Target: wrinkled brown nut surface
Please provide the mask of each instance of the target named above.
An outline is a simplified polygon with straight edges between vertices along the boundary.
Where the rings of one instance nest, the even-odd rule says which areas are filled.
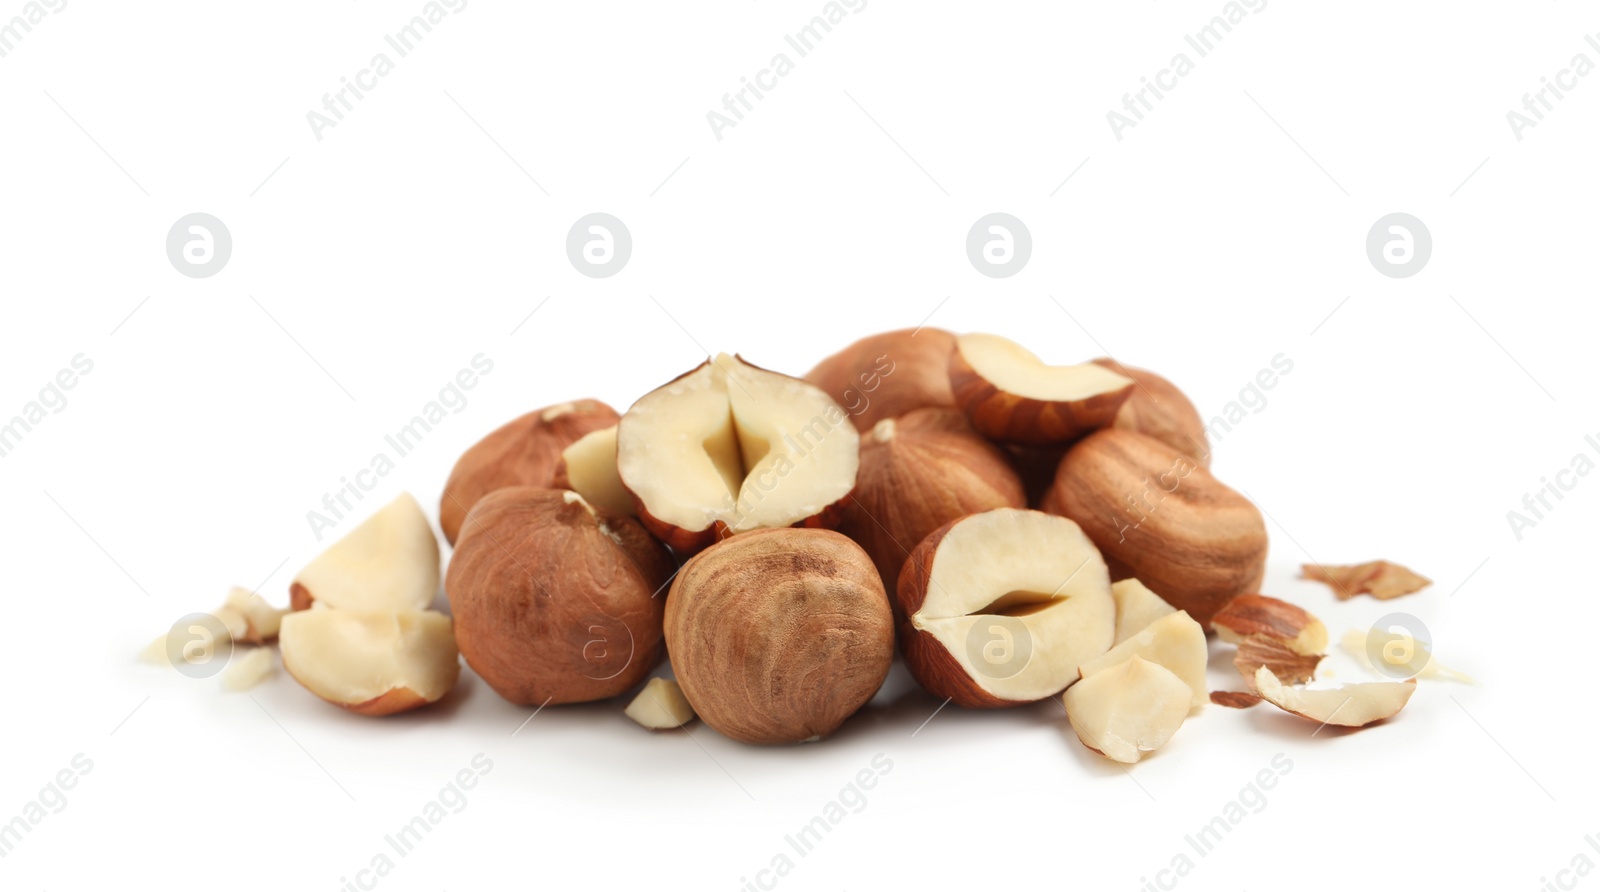
[[[859,546],[841,534],[824,530],[781,528],[748,532],[720,541],[690,559],[676,576],[666,599],[665,633],[678,684],[699,718],[723,735],[752,745],[802,742],[828,736],[872,697],[888,674],[893,652],[893,620],[877,569]]]
[[[633,519],[593,508],[574,492],[530,487],[500,489],[482,498],[465,520],[445,581],[462,656],[492,689],[513,703],[538,706],[592,701],[623,694],[643,680],[661,659],[664,584],[675,569],[670,554]]]

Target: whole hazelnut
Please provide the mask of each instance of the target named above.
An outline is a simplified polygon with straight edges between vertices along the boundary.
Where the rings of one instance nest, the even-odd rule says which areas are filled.
[[[665,617],[666,639],[679,685],[700,718],[727,737],[753,744],[795,743],[818,739],[833,732],[874,695],[888,674],[893,653],[894,627],[888,599],[875,567],[862,549],[840,533],[816,529],[780,528],[746,532],[718,542],[686,562],[671,587]]]
[[[1105,556],[1115,578],[1135,576],[1170,605],[1186,612],[1208,629],[1213,615],[1236,595],[1258,591],[1264,573],[1268,542],[1262,514],[1248,499],[1223,484],[1190,456],[1152,438],[1124,429],[1104,429],[1088,436],[1067,450],[1042,509],[1075,520]]]
[[[1110,358],[1098,358],[1094,363],[1132,379],[1137,385],[1119,409],[1111,427],[1131,430],[1152,437],[1193,458],[1202,467],[1209,468],[1211,455],[1205,424],[1194,405],[1181,389],[1164,377],[1148,370],[1126,366]]]
[[[897,418],[881,420],[862,437],[857,485],[844,505],[838,530],[860,544],[878,568],[887,592],[894,589],[906,557],[929,533],[957,517],[1001,507],[1025,508],[1022,484],[1004,452],[974,431],[962,413],[952,408],[922,408]]]
[[[574,492],[528,487],[499,489],[479,500],[465,520],[446,578],[446,591],[454,617],[457,642],[469,665],[501,696],[516,704],[535,705],[585,702],[616,696],[641,683],[660,659],[665,598],[661,591],[675,569],[671,555],[633,519],[592,507]]]
[[[822,361],[805,376],[805,380],[821,388],[844,407],[858,431],[867,432],[881,419],[896,417],[919,408],[955,406],[947,364],[954,345],[954,334],[939,329],[923,327],[886,332],[861,339]]]
[[[609,405],[594,399],[581,399],[544,408],[524,415],[500,427],[469,448],[457,461],[445,485],[440,505],[440,527],[449,543],[455,544],[463,519],[478,500],[493,490],[517,486],[551,487],[564,449],[588,433],[616,424],[620,417]]]

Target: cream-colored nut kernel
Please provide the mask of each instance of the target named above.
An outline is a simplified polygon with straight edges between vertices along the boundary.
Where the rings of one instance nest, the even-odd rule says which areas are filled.
[[[643,727],[652,730],[662,730],[680,727],[696,719],[696,714],[675,681],[662,678],[652,678],[625,710],[625,715]]]
[[[256,647],[240,653],[237,649],[221,675],[223,686],[230,691],[244,691],[256,686],[275,670],[275,662],[273,649],[269,647]]]

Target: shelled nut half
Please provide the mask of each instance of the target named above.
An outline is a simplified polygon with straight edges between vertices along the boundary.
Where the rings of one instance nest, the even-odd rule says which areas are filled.
[[[1025,348],[1006,338],[987,334],[959,335],[949,361],[950,380],[957,406],[963,410],[981,434],[1004,442],[1037,446],[1064,445],[1087,433],[1110,424],[1134,388],[1134,380],[1092,363],[1050,367]]]
[[[1147,753],[1164,746],[1181,726],[1192,708],[1190,687],[1175,674],[1159,664],[1134,656],[1102,671],[1091,674],[1065,692],[1063,702],[1073,729],[1084,745],[1111,760],[1129,764],[1138,762]]]
[[[1078,668],[1111,648],[1115,624],[1115,609],[1107,568],[1098,551],[1074,522],[1035,511],[1001,508],[951,521],[929,535],[914,549],[901,572],[897,590],[900,641],[907,667],[928,692],[968,707],[1004,707],[1037,701],[1057,694],[1078,679]]]
[[[290,588],[291,607],[302,611],[317,602],[327,607],[357,610],[394,610],[423,609],[431,604],[438,588],[440,572],[439,548],[431,526],[414,497],[405,492],[327,548],[296,575]]]
[[[283,619],[279,644],[285,670],[304,687],[326,701],[362,715],[381,716],[406,711],[436,702],[453,688],[459,675],[458,653],[449,617],[431,610],[370,611],[334,609],[299,611]]]
[[[622,418],[618,431],[618,470],[622,483],[634,496],[642,524],[679,552],[692,553],[723,537],[751,530],[799,525],[829,527],[837,521],[838,504],[855,486],[859,461],[859,435],[841,407],[819,388],[800,380],[755,367],[725,353],[639,399]]]

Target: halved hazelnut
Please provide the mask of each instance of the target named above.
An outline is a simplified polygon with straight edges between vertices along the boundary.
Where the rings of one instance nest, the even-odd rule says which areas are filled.
[[[805,380],[820,388],[844,408],[859,431],[865,432],[882,419],[893,418],[923,407],[952,407],[954,403],[948,367],[949,355],[954,345],[954,334],[939,329],[923,327],[888,332],[863,338],[824,360],[804,376]]]
[[[1080,666],[1080,675],[1085,678],[1118,665],[1133,657],[1142,658],[1166,668],[1186,683],[1192,689],[1191,706],[1199,709],[1207,700],[1206,670],[1208,658],[1206,638],[1203,629],[1185,612],[1179,611],[1162,617],[1105,653]]]
[[[695,713],[676,681],[657,677],[650,680],[624,711],[625,715],[643,727],[652,730],[664,730],[680,727],[697,718]]]
[[[221,680],[225,688],[234,691],[243,691],[254,687],[267,677],[274,669],[273,649],[266,647],[256,647],[242,653],[236,650],[221,674]]]
[[[490,687],[511,703],[536,706],[593,701],[623,694],[641,682],[660,661],[665,584],[675,570],[671,555],[633,519],[592,507],[576,492],[530,487],[496,490],[478,501],[463,523],[462,533],[450,563],[445,586],[455,620],[456,637],[466,661]]]
[[[290,587],[290,600],[293,610],[303,610],[318,602],[327,607],[356,610],[421,610],[431,605],[439,585],[440,561],[436,537],[418,502],[408,493],[402,494],[331,545],[297,574]]]
[[[569,489],[578,493],[590,504],[619,515],[635,516],[636,508],[632,494],[623,485],[617,469],[617,424],[584,435],[561,452],[553,484],[556,488]]]
[[[1392,717],[1406,705],[1416,688],[1414,679],[1403,682],[1368,682],[1318,689],[1285,686],[1265,665],[1256,672],[1255,686],[1263,698],[1288,712],[1321,724],[1349,727],[1363,727]]]
[[[452,689],[459,675],[458,652],[449,617],[431,610],[369,611],[336,609],[299,611],[284,618],[280,632],[280,647],[285,669],[297,682],[324,700],[363,715],[382,716],[405,711],[436,702]]]
[[[724,536],[756,529],[796,525],[831,526],[839,503],[855,485],[859,458],[859,436],[841,407],[819,388],[797,379],[764,370],[724,354],[639,399],[625,414],[618,429],[618,471],[624,485],[634,494],[641,520],[649,530],[680,552],[693,552]]]
[[[838,529],[861,545],[877,565],[887,591],[894,587],[909,551],[932,531],[955,518],[999,507],[1025,508],[1021,483],[1002,451],[976,433],[961,412],[948,408],[923,408],[900,417],[881,420],[861,439],[859,472],[855,489],[844,503]]]
[[[1136,578],[1126,578],[1113,583],[1111,589],[1116,608],[1116,621],[1114,645],[1120,644],[1164,617],[1176,613],[1177,609],[1161,598]]]
[[[956,349],[950,354],[950,380],[956,402],[982,434],[1005,442],[1041,446],[1066,444],[1091,431],[1109,425],[1135,386],[1133,380],[1092,363],[1064,366],[1048,366],[1027,349],[1003,337],[986,334],[969,334],[956,337]]]
[[[556,468],[563,450],[585,434],[617,423],[619,416],[609,405],[595,399],[582,399],[554,405],[528,413],[500,427],[469,448],[457,461],[445,485],[440,504],[440,527],[451,545],[457,541],[462,520],[478,500],[493,490],[515,486],[552,487]]]
[[[1128,430],[1110,429],[1093,433],[1070,448],[1041,507],[1076,521],[1105,555],[1108,564],[1137,578],[1173,606],[1185,610],[1206,628],[1217,610],[1238,594],[1258,590],[1265,571],[1268,540],[1262,514],[1248,499],[1228,488],[1188,456],[1152,438]]]
[[[1078,679],[1078,667],[1110,649],[1115,627],[1115,611],[1106,564],[1087,537],[1069,520],[1033,511],[1002,508],[951,521],[922,540],[905,563],[897,588],[900,641],[907,667],[928,692],[968,707],[1009,707],[1053,696]]]
[[[1266,667],[1283,684],[1302,684],[1313,680],[1317,669],[1323,658],[1321,653],[1305,654],[1293,649],[1281,639],[1265,635],[1249,635],[1239,642],[1234,661],[1235,665],[1248,685],[1253,686],[1255,677],[1260,668]]]
[[[1137,386],[1119,409],[1111,426],[1134,431],[1152,437],[1193,458],[1199,466],[1209,468],[1211,455],[1206,428],[1198,411],[1182,390],[1165,378],[1148,370],[1126,366],[1110,358],[1098,358],[1094,363],[1132,379]]]
[[[1114,666],[1088,676],[1065,692],[1063,702],[1074,731],[1085,746],[1114,761],[1131,764],[1167,743],[1189,715],[1192,697],[1189,685],[1165,667],[1135,656]]]
[[[1299,654],[1318,655],[1326,653],[1329,641],[1327,629],[1322,622],[1300,607],[1276,598],[1255,594],[1244,594],[1233,598],[1212,617],[1212,625],[1222,640],[1237,645],[1252,635],[1275,638],[1292,651]]]
[[[878,574],[864,550],[843,535],[827,530],[783,528],[747,532],[719,542],[685,562],[667,597],[665,633],[677,680],[699,717],[723,735],[748,744],[802,743],[829,735],[873,696],[888,675],[893,653],[894,633],[890,608]]]

